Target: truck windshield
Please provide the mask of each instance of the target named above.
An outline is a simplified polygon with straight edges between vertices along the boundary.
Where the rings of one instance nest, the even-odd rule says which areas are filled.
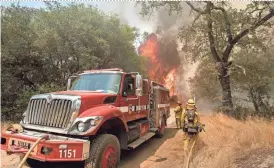
[[[121,80],[121,74],[105,73],[94,73],[90,74],[85,74],[78,76],[78,77],[73,83],[71,90],[76,90],[93,91],[97,91],[107,93],[112,93],[116,94],[119,93]]]

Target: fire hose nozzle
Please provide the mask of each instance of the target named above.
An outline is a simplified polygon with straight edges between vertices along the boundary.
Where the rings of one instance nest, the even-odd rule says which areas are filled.
[[[45,140],[49,140],[50,139],[48,134],[44,135],[41,137]]]

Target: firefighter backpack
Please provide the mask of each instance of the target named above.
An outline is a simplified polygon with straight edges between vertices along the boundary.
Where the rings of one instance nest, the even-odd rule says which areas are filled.
[[[194,122],[195,118],[195,109],[187,109],[186,112],[186,116],[188,121],[190,122]]]

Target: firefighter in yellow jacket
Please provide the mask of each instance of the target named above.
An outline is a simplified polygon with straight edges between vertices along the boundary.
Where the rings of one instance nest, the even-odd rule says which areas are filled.
[[[174,111],[175,112],[175,116],[177,129],[180,129],[181,127],[181,118],[182,112],[183,110],[182,105],[180,101],[178,101],[177,104],[177,106]]]
[[[182,126],[185,128],[185,124],[189,124],[190,120],[194,125],[191,126],[197,127],[195,126],[200,126],[200,114],[199,114],[195,105],[195,103],[193,99],[189,99],[188,101],[185,109],[183,109],[182,118]],[[186,132],[185,130],[183,131]]]

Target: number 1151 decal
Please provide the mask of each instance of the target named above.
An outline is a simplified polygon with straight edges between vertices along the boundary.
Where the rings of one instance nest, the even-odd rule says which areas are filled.
[[[60,158],[75,158],[76,156],[76,150],[74,149],[75,150],[70,149],[66,150],[68,149],[61,149],[63,150],[59,150],[60,156]]]

